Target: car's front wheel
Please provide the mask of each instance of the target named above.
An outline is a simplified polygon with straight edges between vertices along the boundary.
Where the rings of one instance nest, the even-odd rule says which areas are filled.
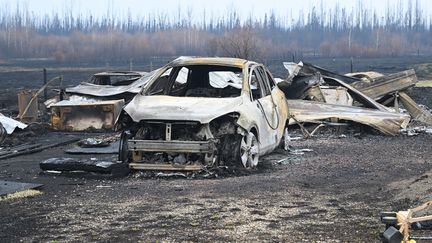
[[[131,135],[129,131],[123,131],[121,135],[120,140],[118,156],[118,160],[124,163],[125,163],[129,162],[130,154],[130,152],[128,146],[128,141]]]
[[[259,158],[259,145],[258,141],[256,137],[253,132],[249,132],[239,138],[241,139],[239,143],[240,149],[240,157],[239,159],[243,166],[248,169],[254,168],[257,166]]]

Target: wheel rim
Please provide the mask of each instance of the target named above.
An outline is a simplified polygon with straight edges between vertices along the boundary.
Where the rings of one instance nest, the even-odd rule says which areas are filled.
[[[257,140],[254,134],[250,132],[241,138],[241,147],[240,151],[241,151],[240,157],[242,163],[245,168],[252,168],[256,167],[258,163],[259,153],[259,145]]]

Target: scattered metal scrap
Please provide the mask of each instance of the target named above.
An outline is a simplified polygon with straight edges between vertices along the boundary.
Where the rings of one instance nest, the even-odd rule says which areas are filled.
[[[383,97],[392,96],[396,92],[405,90],[411,87],[414,87],[418,80],[415,71],[413,69],[387,75],[384,75],[372,77],[368,76],[368,73],[361,73],[353,74],[354,77],[362,77],[360,81],[352,82],[352,86],[368,96],[374,99],[380,101]],[[351,73],[346,75],[352,75]]]
[[[415,120],[423,123],[432,126],[432,115],[430,111],[421,107],[404,92],[398,92],[400,93],[396,94],[396,100],[398,97],[400,101],[408,112],[412,117]]]
[[[20,145],[13,147],[7,148],[3,148],[0,152],[0,160],[14,157],[22,155],[30,154],[42,151],[47,149],[65,145],[79,141],[79,138],[74,138],[63,141],[47,144],[46,145],[38,143],[34,144],[26,144]]]
[[[365,73],[364,77],[367,77],[365,82],[365,78],[352,84],[355,87],[370,97],[378,101],[384,105],[389,105],[394,104],[396,110],[400,109],[398,101],[402,104],[411,116],[413,120],[421,122],[428,125],[432,125],[432,114],[428,110],[421,107],[406,93],[406,90],[415,86],[418,81],[415,71],[411,69],[406,71],[392,74],[386,76],[384,75],[373,78],[369,77]],[[362,75],[359,73],[355,75]]]
[[[318,129],[327,125],[340,125],[339,120],[360,123],[374,128],[387,135],[394,135],[399,134],[401,129],[406,129],[411,119],[432,125],[432,116],[430,112],[416,104],[405,92],[408,88],[412,87],[418,82],[414,70],[409,70],[385,76],[378,73],[359,73],[344,75],[337,74],[313,65],[301,62],[297,63],[283,63],[288,71],[288,79],[277,84],[284,91],[288,100],[290,112],[290,124],[299,124],[307,137],[312,135],[303,127],[302,123],[319,123]],[[399,113],[399,100],[411,116]],[[386,107],[393,104],[394,108]]]
[[[289,109],[292,117],[289,121],[289,125],[301,123],[316,123],[316,121],[326,120],[333,118],[337,118],[341,120],[356,122],[370,126],[378,130],[387,135],[395,135],[399,134],[401,128],[406,128],[409,122],[410,118],[408,115],[393,112],[362,108],[353,106],[346,106],[329,104],[302,100],[288,100]],[[335,125],[332,123],[319,123],[319,125]]]
[[[100,147],[102,146],[94,147],[76,147],[69,149],[65,150],[66,153],[71,154],[117,154],[118,152],[119,145],[119,141],[117,141],[112,143],[111,143],[106,146]]]
[[[45,171],[56,171],[69,172],[78,171],[93,172],[109,174],[116,175],[124,175],[129,173],[129,169],[124,163],[120,163],[109,161],[102,161],[90,159],[82,160],[77,159],[73,158],[51,158],[44,161],[40,162],[40,168]]]
[[[411,126],[411,127],[404,129],[401,130],[401,133],[410,136],[414,136],[418,135],[422,133],[428,134],[432,134],[432,127],[422,126]]]

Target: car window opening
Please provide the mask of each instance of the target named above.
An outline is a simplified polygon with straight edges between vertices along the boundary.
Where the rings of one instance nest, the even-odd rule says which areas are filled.
[[[242,69],[228,66],[206,65],[193,65],[189,66],[183,66],[170,68],[157,79],[146,93],[150,95],[159,94],[182,97],[208,97],[217,98],[236,97],[240,95],[242,87]]]

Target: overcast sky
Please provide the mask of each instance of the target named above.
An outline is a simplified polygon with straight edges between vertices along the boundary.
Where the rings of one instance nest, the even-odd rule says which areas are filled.
[[[91,14],[95,16],[105,15],[109,11],[113,11],[118,17],[125,16],[130,11],[133,17],[141,17],[146,16],[150,13],[168,13],[171,19],[177,17],[179,7],[184,16],[190,9],[194,19],[202,19],[204,9],[207,16],[219,17],[226,13],[231,9],[235,9],[244,17],[251,15],[261,19],[265,12],[266,14],[273,10],[278,16],[292,17],[296,18],[301,9],[309,10],[315,5],[318,9],[323,2],[325,9],[334,7],[337,2],[341,7],[345,7],[349,10],[356,7],[359,0],[257,0],[239,0],[235,1],[231,0],[212,0],[208,1],[200,0],[0,0],[1,6],[13,10],[18,6],[25,7],[29,10],[41,15],[56,12],[61,13],[68,12],[71,8],[74,14],[80,14],[87,16]],[[376,9],[379,15],[384,15],[387,2],[396,7],[400,0],[363,0],[363,5],[369,9]],[[423,12],[429,16],[432,14],[432,1],[428,0],[420,0]],[[402,2],[406,7],[408,0],[402,0]],[[414,6],[416,1],[412,0]]]

